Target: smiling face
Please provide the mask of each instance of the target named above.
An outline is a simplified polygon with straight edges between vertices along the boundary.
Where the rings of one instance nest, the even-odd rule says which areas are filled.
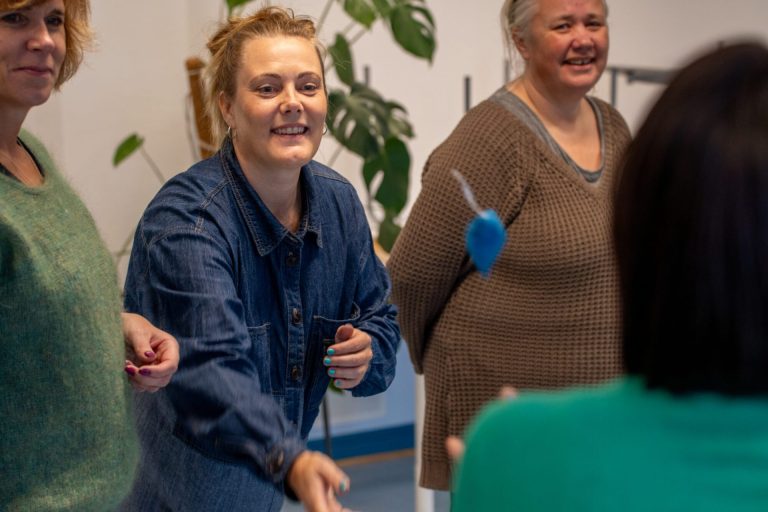
[[[230,98],[222,93],[219,98],[219,104],[223,117],[232,130],[235,149],[242,166],[248,172],[255,172],[263,175],[286,170],[297,171],[312,159],[319,146],[327,110],[327,102],[320,59],[312,42],[300,37],[275,36],[271,37],[255,37],[243,45],[240,67],[237,73],[234,97]]]
[[[597,82],[606,66],[608,47],[608,31],[606,23],[606,15],[602,0],[538,0],[538,10],[532,21],[528,37],[515,37],[515,44],[526,62],[526,76],[544,89],[554,92],[571,92],[582,95],[587,93]]]
[[[38,4],[8,11],[0,11],[0,108],[28,109],[46,102],[53,90],[63,62],[66,48],[64,22],[64,0],[49,0]]]

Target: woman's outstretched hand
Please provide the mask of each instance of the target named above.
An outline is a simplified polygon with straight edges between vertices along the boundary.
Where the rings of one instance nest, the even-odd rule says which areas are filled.
[[[178,368],[179,360],[179,347],[176,339],[168,333],[156,327],[141,315],[130,313],[122,313],[123,333],[126,345],[126,359],[124,369],[133,387],[138,391],[155,392],[167,385]]]
[[[287,483],[302,503],[308,512],[349,512],[338,502],[337,497],[346,494],[350,488],[349,477],[336,465],[334,461],[322,453],[308,450],[301,453],[294,461],[287,475]]]

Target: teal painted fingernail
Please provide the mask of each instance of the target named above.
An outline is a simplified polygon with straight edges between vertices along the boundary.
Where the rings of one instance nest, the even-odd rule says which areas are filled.
[[[334,376],[336,372],[336,370],[332,368],[328,370],[328,374],[331,376]]]
[[[348,489],[348,482],[345,480],[344,480],[340,483],[339,488],[339,490],[341,494],[346,494],[346,493]]]
[[[335,354],[335,350],[332,348],[328,348],[327,350],[327,354],[331,356]]]
[[[336,387],[340,387],[339,388],[342,386],[343,382],[341,379],[336,379],[334,383]]]
[[[330,365],[331,363],[331,359],[329,357],[325,357],[327,358],[324,358],[323,363],[326,365]]]

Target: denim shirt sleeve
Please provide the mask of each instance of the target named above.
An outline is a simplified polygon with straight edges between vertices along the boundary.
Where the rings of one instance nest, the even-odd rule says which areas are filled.
[[[278,404],[259,389],[258,350],[246,324],[243,307],[235,286],[232,254],[226,243],[197,228],[179,228],[165,232],[150,240],[145,240],[144,219],[137,232],[126,284],[125,309],[143,314],[157,325],[175,335],[181,348],[181,358],[178,371],[166,389],[177,415],[175,434],[211,458],[255,465],[263,475],[276,482],[284,480],[288,470],[305,445],[294,425],[286,419]]]
[[[357,201],[357,214],[362,224],[359,228],[365,243],[359,259],[360,277],[354,299],[361,308],[361,317],[356,327],[371,336],[373,356],[366,374],[360,384],[350,390],[353,396],[368,396],[383,392],[388,388],[395,376],[396,356],[401,336],[396,319],[397,309],[390,301],[391,284],[386,269],[375,254],[369,228],[361,204]]]

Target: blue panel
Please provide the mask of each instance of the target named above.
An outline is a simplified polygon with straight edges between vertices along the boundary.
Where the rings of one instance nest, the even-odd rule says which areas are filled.
[[[332,455],[334,459],[339,459],[414,448],[414,424],[400,426],[332,437]],[[320,438],[309,441],[308,446],[310,450],[325,451],[324,440]]]

